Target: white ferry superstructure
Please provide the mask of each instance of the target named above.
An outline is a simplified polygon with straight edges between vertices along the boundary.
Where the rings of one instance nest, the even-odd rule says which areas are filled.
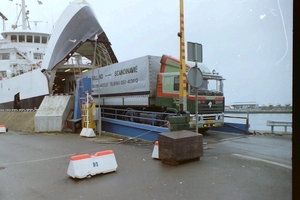
[[[28,11],[25,12],[25,0],[22,0],[22,15],[23,19],[22,30],[18,30],[15,25],[16,30],[4,31],[0,34],[4,37],[0,41],[0,109],[37,109],[42,101],[45,95],[57,93],[64,93],[66,85],[63,81],[67,77],[74,75],[74,80],[81,71],[109,65],[118,62],[110,43],[105,33],[99,23],[91,6],[84,0],[74,0],[63,12],[57,21],[51,34],[29,30],[24,24],[28,18]],[[83,57],[87,60],[84,64],[82,61]]]

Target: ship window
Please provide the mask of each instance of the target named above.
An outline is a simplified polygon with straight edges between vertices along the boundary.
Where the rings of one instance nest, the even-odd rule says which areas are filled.
[[[41,53],[34,53],[34,59],[38,60],[42,60],[42,58],[43,54]]]
[[[19,42],[25,42],[25,35],[19,35]]]
[[[42,39],[42,43],[45,44],[47,43],[47,37],[44,37],[43,35]]]
[[[0,53],[0,60],[9,60],[10,58],[10,53]]]
[[[34,43],[40,43],[40,36],[34,36]]]
[[[2,78],[5,78],[7,77],[7,72],[5,71],[0,71],[0,81],[2,76]]]
[[[11,41],[13,42],[17,42],[17,35],[11,35]]]
[[[33,36],[31,35],[27,35],[27,41],[28,43],[32,43],[33,41]]]

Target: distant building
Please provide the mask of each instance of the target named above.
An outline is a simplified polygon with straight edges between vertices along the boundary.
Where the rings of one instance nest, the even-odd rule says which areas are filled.
[[[231,105],[234,109],[255,109],[259,108],[259,104],[255,102],[236,102]]]
[[[230,106],[225,106],[226,111],[227,110],[233,108]]]

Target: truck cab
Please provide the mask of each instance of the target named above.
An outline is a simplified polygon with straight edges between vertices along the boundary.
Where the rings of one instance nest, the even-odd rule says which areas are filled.
[[[190,114],[189,129],[196,129],[196,120],[198,120],[198,127],[200,132],[205,132],[211,127],[218,127],[223,126],[224,122],[224,114],[225,100],[223,92],[223,77],[214,71],[212,72],[207,68],[203,65],[201,65],[200,69],[203,75],[203,81],[202,85],[198,89],[198,99],[196,100],[196,88],[193,88],[188,82],[186,86],[187,100],[187,110]],[[173,57],[163,55],[161,62],[161,70],[158,76],[157,83],[157,87],[156,106],[161,106],[169,108],[173,108],[179,111],[179,85],[180,87],[179,70],[180,62]],[[196,101],[198,102],[198,119],[196,119],[195,111],[196,105]],[[187,65],[187,69],[191,67]]]

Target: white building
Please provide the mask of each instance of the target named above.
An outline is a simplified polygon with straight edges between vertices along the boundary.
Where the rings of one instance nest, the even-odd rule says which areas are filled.
[[[231,105],[234,109],[254,109],[259,108],[259,104],[255,102],[236,102]]]

